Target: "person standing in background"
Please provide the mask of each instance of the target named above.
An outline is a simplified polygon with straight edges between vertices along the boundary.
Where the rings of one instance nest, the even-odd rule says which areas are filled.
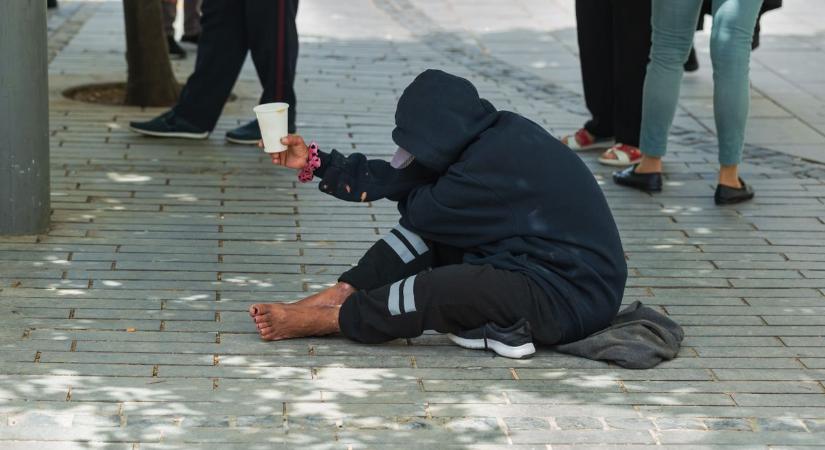
[[[778,9],[782,7],[782,0],[764,0],[764,1],[759,13],[759,17],[756,22],[751,49],[754,50],[759,47],[760,43],[761,25],[761,16],[767,12],[773,10]],[[698,59],[694,47],[692,47],[687,61],[684,66],[686,72],[693,72],[699,69]],[[711,0],[704,0],[701,13],[697,25],[697,30],[704,30],[704,15],[711,15],[712,7]]]
[[[714,198],[716,205],[740,203],[754,198],[754,190],[738,176],[738,166],[741,160],[750,101],[749,69],[753,32],[763,0],[712,0],[713,21],[710,43],[714,85],[714,113],[719,150],[718,159],[720,166],[718,183]],[[702,7],[702,0],[654,0],[652,6],[653,37],[650,61],[644,86],[641,137],[641,149],[644,156],[638,164],[612,175],[617,184],[649,192],[662,191],[662,158],[666,152],[669,132],[676,112],[684,69],[692,44],[696,25]]]
[[[183,0],[184,10],[184,19],[183,23],[184,33],[180,41],[197,44],[200,34],[201,0]],[[186,58],[186,51],[175,41],[174,24],[177,14],[177,0],[161,0],[163,19],[164,31],[166,35],[170,55],[181,58]]]
[[[633,164],[639,161],[641,154],[638,148],[641,118],[642,93],[651,40],[651,0],[576,0],[577,29],[585,104],[593,117],[573,135],[563,137],[561,141],[575,151],[609,148],[599,161],[605,164],[618,166]]]
[[[225,104],[239,75],[248,53],[250,53],[263,90],[259,103],[283,102],[290,103],[288,125],[289,133],[295,132],[296,102],[294,83],[298,52],[298,37],[296,21],[299,0],[204,0],[197,57],[194,71],[181,92],[178,102],[171,110],[147,122],[130,122],[130,130],[147,136],[198,139],[206,139],[215,127]],[[226,139],[234,143],[254,145],[262,138],[257,120],[253,120],[226,133]]]

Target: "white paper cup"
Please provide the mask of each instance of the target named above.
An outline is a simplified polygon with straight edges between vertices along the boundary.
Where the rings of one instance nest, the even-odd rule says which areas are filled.
[[[252,109],[256,113],[264,144],[264,151],[268,153],[273,153],[285,151],[288,148],[280,142],[281,138],[288,136],[288,103],[277,102],[258,105]]]

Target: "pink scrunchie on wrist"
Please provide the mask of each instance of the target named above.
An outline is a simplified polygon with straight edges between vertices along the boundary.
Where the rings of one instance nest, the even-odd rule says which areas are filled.
[[[321,163],[318,154],[318,146],[314,141],[308,147],[309,151],[307,159],[307,163],[298,175],[299,181],[303,183],[309,182],[313,179],[315,170],[320,167]]]

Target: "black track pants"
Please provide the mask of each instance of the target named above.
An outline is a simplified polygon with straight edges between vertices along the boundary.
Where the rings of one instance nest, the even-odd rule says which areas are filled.
[[[204,0],[202,6],[201,31],[195,68],[182,91],[178,103],[174,108],[175,113],[195,125],[205,130],[213,130],[243,66],[246,56],[250,53],[263,89],[260,103],[281,101],[289,103],[289,131],[294,133],[296,100],[293,87],[298,55],[298,36],[295,22],[299,0]]]
[[[557,323],[547,306],[552,300],[526,275],[512,271],[496,269],[489,265],[462,264],[462,252],[458,249],[426,241],[399,225],[386,236],[371,247],[355,267],[342,275],[339,280],[353,285],[358,291],[348,298],[342,306],[339,318],[340,331],[350,339],[365,343],[379,343],[398,338],[418,337],[423,331],[454,332],[476,328],[489,322],[508,327],[524,317],[531,323],[535,341],[549,345],[559,340]]]

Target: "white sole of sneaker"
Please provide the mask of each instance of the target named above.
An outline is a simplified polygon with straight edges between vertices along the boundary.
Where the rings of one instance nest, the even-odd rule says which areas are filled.
[[[261,140],[247,140],[232,138],[228,136],[225,137],[227,141],[232,143],[244,145],[255,145]]]
[[[144,135],[153,137],[178,138],[200,140],[208,138],[209,132],[196,133],[178,132],[162,133],[164,132],[156,132],[138,129],[130,126],[129,129],[134,132]]]
[[[467,339],[448,333],[448,337],[452,342],[461,347],[474,350],[483,350],[488,349],[493,351],[497,354],[501,356],[513,359],[521,359],[531,357],[535,352],[535,347],[533,343],[527,343],[516,347],[512,347],[495,340],[487,339],[486,349],[484,339]]]

